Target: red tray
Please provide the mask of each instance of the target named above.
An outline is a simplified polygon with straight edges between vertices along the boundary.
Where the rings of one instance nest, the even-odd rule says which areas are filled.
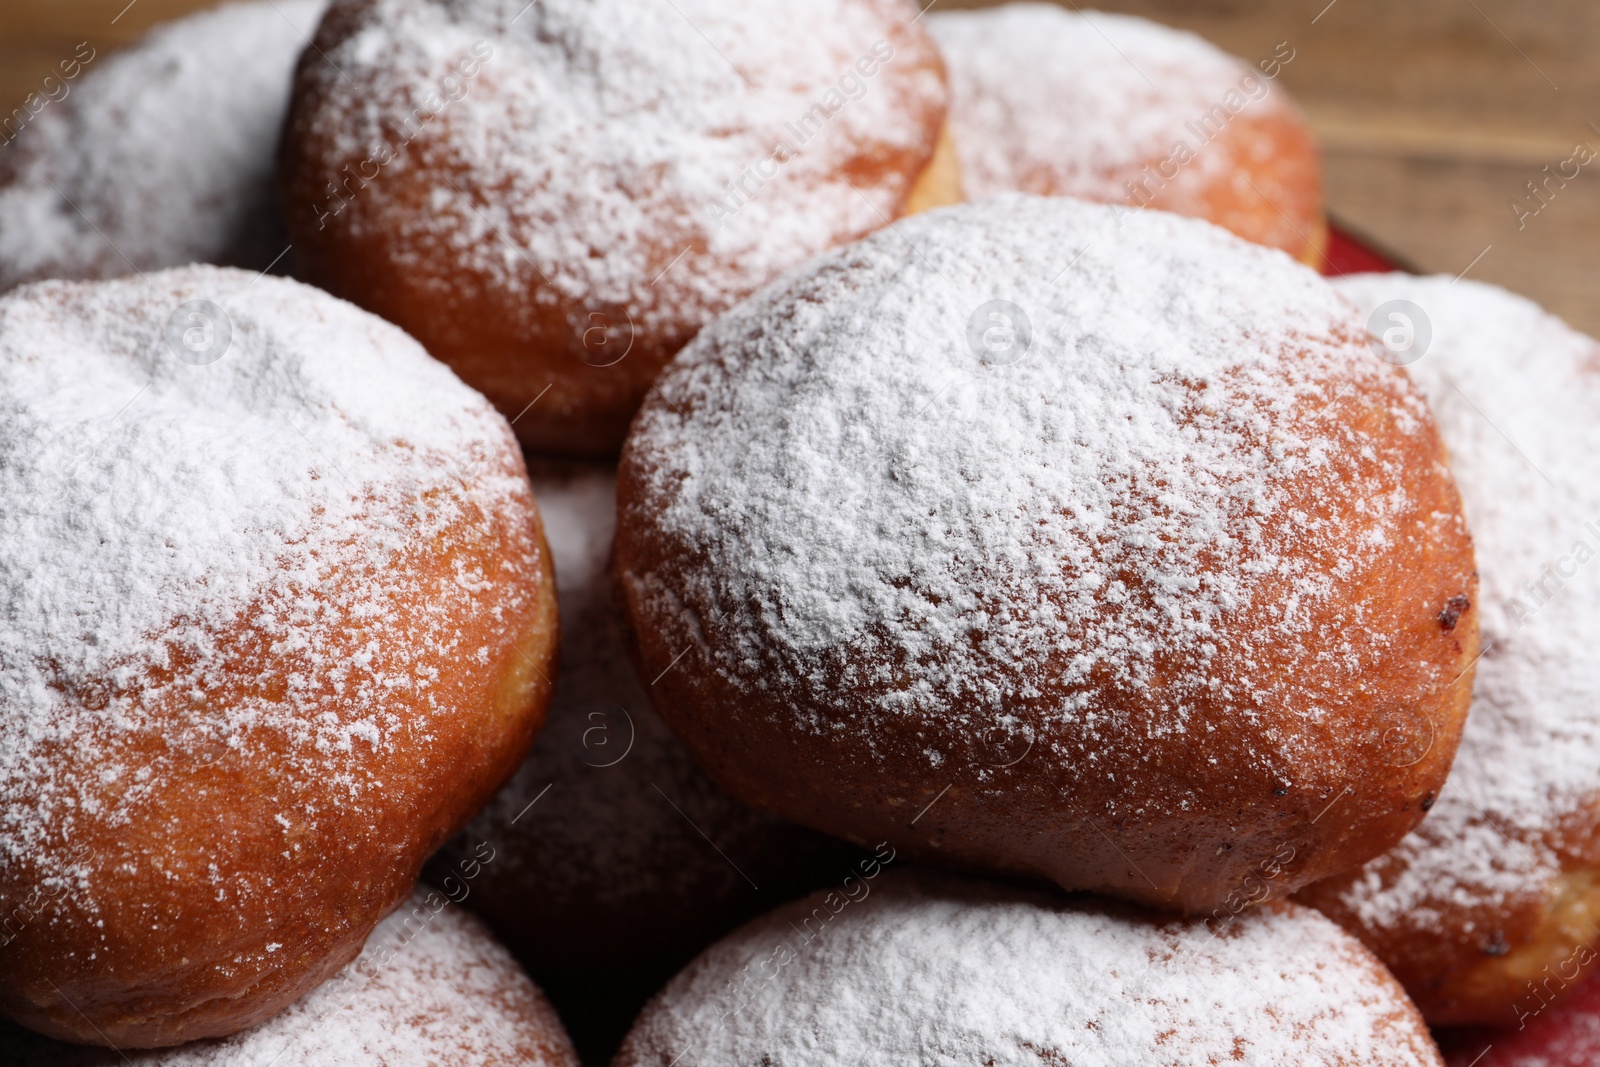
[[[1322,273],[1327,276],[1369,272],[1403,271],[1417,273],[1415,269],[1401,257],[1383,248],[1379,244],[1336,220],[1330,219],[1327,245],[1323,253]]]

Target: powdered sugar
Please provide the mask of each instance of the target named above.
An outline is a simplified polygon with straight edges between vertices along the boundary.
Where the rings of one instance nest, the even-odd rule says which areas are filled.
[[[645,910],[662,901],[741,893],[747,888],[738,873],[707,844],[700,831],[738,855],[736,840],[753,836],[779,821],[736,802],[714,788],[652,710],[626,653],[621,619],[607,568],[615,517],[614,473],[606,467],[535,473],[535,488],[558,576],[563,633],[562,668],[546,726],[526,764],[464,833],[464,840],[501,843],[483,879],[511,879],[533,898],[521,910],[631,906]],[[548,785],[551,791],[532,812],[526,808]],[[515,846],[505,838],[523,828]]]
[[[504,949],[493,941],[475,919],[445,905],[444,897],[423,888],[375,930],[361,955],[338,975],[266,1023],[229,1038],[155,1050],[126,1052],[64,1045],[0,1027],[0,1053],[12,1067],[93,1067],[130,1062],[146,1067],[264,1067],[274,1064],[340,1067],[356,1064],[382,1064],[386,1067],[495,1067],[517,1064],[533,1067],[576,1067],[576,1059],[554,1013]]]
[[[445,869],[485,841],[494,855],[468,887],[469,896],[543,979],[647,971],[664,958],[671,969],[704,943],[703,918],[727,917],[720,930],[752,913],[762,900],[745,876],[764,886],[785,881],[780,868],[814,857],[798,840],[807,833],[733,800],[713,786],[651,708],[626,652],[621,616],[608,568],[615,517],[615,469],[607,465],[548,464],[534,469],[534,485],[558,577],[563,636],[561,670],[545,726],[529,757],[506,787],[441,855]]]
[[[1004,191],[1051,193],[1105,201],[1130,199],[1124,183],[1144,166],[1168,157],[1179,141],[1196,150],[1205,143],[1185,125],[1200,122],[1231,93],[1251,109],[1277,106],[1263,100],[1247,103],[1241,78],[1264,84],[1248,67],[1196,36],[1135,17],[1091,11],[1068,12],[1052,3],[1014,3],[983,11],[934,11],[925,20],[947,59],[952,94],[951,127],[961,160],[964,188],[974,198]],[[1192,175],[1209,175],[1227,162],[1216,154],[1196,151]]]
[[[1442,931],[1445,911],[1465,916],[1468,936],[1517,894],[1542,893],[1563,864],[1550,840],[1568,831],[1586,840],[1600,785],[1600,658],[1595,657],[1593,635],[1600,622],[1600,485],[1593,476],[1592,458],[1600,449],[1600,346],[1519,296],[1473,281],[1380,274],[1341,278],[1334,284],[1369,313],[1389,300],[1410,300],[1431,321],[1432,344],[1408,369],[1427,395],[1450,453],[1475,540],[1480,571],[1483,655],[1476,668],[1472,710],[1449,783],[1427,820],[1392,852],[1374,862],[1343,891],[1343,902],[1371,927]],[[1380,315],[1379,332],[1394,324]]]
[[[1246,245],[1207,224],[1151,211],[1118,222],[1113,210],[1069,200],[1009,196],[917,217],[821,260],[742,305],[710,327],[669,368],[637,420],[623,467],[638,492],[622,525],[688,568],[620,576],[649,619],[737,691],[769,693],[818,733],[908,715],[956,735],[977,736],[1044,691],[1074,693],[1039,710],[1087,746],[1056,757],[1082,767],[1106,756],[1099,735],[1126,727],[1106,718],[1099,694],[1161,685],[1161,712],[1147,728],[1165,737],[1223,725],[1193,718],[1202,694],[1229,700],[1262,768],[1323,765],[1327,745],[1300,730],[1329,716],[1341,697],[1299,684],[1298,673],[1248,669],[1267,648],[1356,677],[1384,655],[1341,599],[1340,583],[1364,581],[1376,546],[1455,519],[1410,515],[1396,455],[1373,453],[1373,440],[1323,412],[1335,395],[1354,388],[1389,406],[1402,432],[1427,440],[1427,411],[1392,372],[1348,347],[1360,324],[1326,283],[1280,254]],[[1306,510],[1306,500],[1352,500],[1360,530],[1329,530]],[[1012,348],[984,348],[1006,331],[994,314],[1011,319]],[[1117,782],[1141,802],[1184,804]]]
[[[319,19],[326,0],[263,0],[230,4],[164,25],[121,55],[96,59],[60,102],[50,104],[0,151],[0,291],[24,281],[53,277],[108,277],[205,260],[265,269],[287,246],[273,188],[274,153],[287,104],[292,67]]]
[[[875,882],[857,882],[848,901],[838,892],[814,896],[748,925],[701,956],[646,1009],[616,1060],[617,1067],[665,1064],[889,1065],[906,1063],[1100,1067],[1217,1064],[1437,1065],[1440,1060],[1415,1009],[1364,949],[1317,913],[1293,905],[1253,910],[1216,937],[1199,924],[1152,921],[1131,913],[1024,891],[921,875],[889,874]]]
[[[130,819],[161,775],[149,762],[151,738],[188,763],[232,749],[296,767],[305,785],[357,795],[367,787],[349,755],[429,727],[387,711],[385,694],[428,684],[404,672],[460,651],[448,610],[417,622],[414,644],[348,660],[326,654],[353,624],[381,628],[392,594],[408,585],[404,556],[481,509],[480,518],[530,523],[526,483],[503,463],[468,472],[473,454],[513,454],[504,419],[398,329],[315,290],[281,279],[216,268],[185,268],[114,283],[38,283],[0,298],[0,541],[0,835],[0,862],[54,869],[40,849],[62,850]],[[232,334],[225,354],[204,367],[180,360],[168,340],[169,315],[197,298],[217,302]],[[228,653],[222,635],[241,628],[261,638],[263,655]],[[148,710],[188,692],[192,722]],[[464,574],[462,598],[489,612],[514,603],[518,593],[480,604]],[[215,703],[207,696],[229,686],[239,699]],[[337,712],[324,697],[338,691]]]
[[[296,116],[310,158],[329,160],[327,201],[297,208],[329,226],[383,230],[399,266],[423,274],[442,257],[490,280],[521,328],[538,321],[543,303],[626,309],[637,330],[702,321],[782,270],[897,213],[915,174],[869,172],[898,153],[925,152],[926,129],[909,115],[943,109],[944,91],[929,42],[909,31],[900,0],[813,3],[624,0],[460,3],[447,0],[374,0],[318,39],[331,63],[310,63],[301,74],[305,112]],[[379,145],[402,146],[376,177],[358,165]],[[411,204],[405,174],[423,174],[431,194],[425,212]],[[855,64],[886,44],[893,57],[863,81]],[[488,53],[469,84],[453,76],[452,64]],[[846,75],[865,88],[852,100],[838,89]],[[786,142],[781,163],[751,177]],[[809,124],[803,145],[789,124]],[[361,181],[339,172],[346,163],[360,171]]]

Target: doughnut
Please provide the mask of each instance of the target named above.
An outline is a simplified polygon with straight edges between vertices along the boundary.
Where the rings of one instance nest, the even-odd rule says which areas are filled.
[[[945,73],[936,50],[904,0],[824,0],[799,7],[784,0],[544,0],[540,1],[363,0],[341,4],[324,23],[299,68],[281,158],[289,226],[309,280],[401,325],[503,409],[526,446],[545,454],[615,456],[634,412],[662,365],[710,319],[782,272],[911,211],[959,199],[953,146],[939,144],[946,108]]]
[[[78,44],[21,106],[0,120],[0,290],[47,278],[98,279],[204,261],[262,270],[291,261],[273,178],[275,149],[285,114],[294,64],[326,6],[325,0],[261,0],[226,5],[162,25],[119,55],[103,55],[89,41]]]
[[[1432,418],[1415,386],[1372,354],[1352,308],[1309,269],[1203,222],[1157,211],[1130,216],[1084,201],[1009,194],[920,216],[797,270],[711,324],[668,368],[636,418],[620,463],[615,567],[652,703],[718,784],[737,798],[849,840],[1191,912],[1233,911],[1363,863],[1402,838],[1438,795],[1459,737],[1477,648],[1472,547]]]
[[[615,1045],[643,1001],[695,954],[747,918],[841,876],[854,851],[732,800],[711,784],[649,706],[647,692],[628,661],[621,618],[607,567],[615,520],[615,472],[611,464],[535,464],[533,482],[558,579],[562,635],[561,667],[547,722],[528,759],[482,813],[431,861],[429,877],[448,896],[480,914],[557,1001],[580,1043],[579,1029],[589,1018]]]
[[[508,954],[473,917],[450,905],[440,893],[420,887],[406,904],[379,925],[357,958],[325,984],[268,1021],[231,1037],[199,1041],[174,1048],[131,1052],[126,1059],[116,1050],[67,1045],[0,1022],[0,1058],[13,1067],[215,1067],[293,1064],[302,1067],[348,1067],[353,1064],[449,1064],[453,1067],[578,1067],[578,1061],[553,1009]]]
[[[1519,1025],[1596,973],[1600,916],[1600,666],[1592,652],[1592,636],[1600,624],[1600,570],[1587,565],[1600,550],[1600,494],[1588,458],[1600,449],[1600,345],[1524,299],[1493,286],[1447,277],[1352,275],[1334,284],[1356,304],[1430,400],[1446,444],[1476,540],[1482,585],[1482,646],[1468,722],[1451,777],[1425,822],[1397,847],[1359,869],[1311,888],[1304,897],[1359,937],[1396,973],[1430,1021],[1438,1025]]]
[[[52,1037],[119,1048],[160,1046],[240,1031],[276,1013],[351,961],[376,923],[408,893],[425,857],[455,833],[521,762],[545,714],[557,640],[553,573],[522,459],[503,417],[397,328],[299,282],[227,268],[187,267],[114,281],[32,283],[0,298],[0,666],[0,1014]]]
[[[1250,241],[1275,247],[1317,267],[1326,238],[1320,153],[1305,119],[1274,80],[1295,55],[1287,41],[1253,67],[1191,34],[1132,16],[1065,10],[1050,3],[1012,3],[981,11],[933,11],[924,20],[947,60],[951,93],[950,124],[966,193],[975,198],[1006,191],[1077,197],[1136,210],[1147,207],[1207,219]]]
[[[790,1066],[893,1063],[1178,1065],[1215,1064],[1443,1067],[1420,1015],[1397,984],[1359,943],[1311,909],[1280,901],[1235,918],[1224,927],[1152,915],[1137,908],[882,868],[874,858],[854,877],[748,924],[701,955],[649,1004],[625,1042],[612,1067],[769,1063]]]

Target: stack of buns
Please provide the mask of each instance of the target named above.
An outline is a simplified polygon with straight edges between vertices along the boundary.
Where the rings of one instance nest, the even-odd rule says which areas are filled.
[[[1600,686],[1582,642],[1600,602],[1585,457],[1600,393],[1600,346],[1518,297],[1478,283],[1392,274],[1321,278],[1328,236],[1316,142],[1276,80],[1293,49],[1248,64],[1149,21],[1030,3],[931,14],[898,0],[537,0],[251,0],[183,19],[84,70],[80,87],[0,153],[0,776],[0,1060],[10,1063],[578,1064],[1041,1063],[1427,1065],[1476,1048],[1503,1065],[1588,1061],[1600,1048],[1600,1011],[1582,986],[1600,949]]]

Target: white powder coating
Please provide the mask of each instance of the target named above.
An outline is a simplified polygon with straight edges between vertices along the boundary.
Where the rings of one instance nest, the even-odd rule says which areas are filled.
[[[1324,411],[1353,389],[1389,410],[1398,432],[1425,448],[1432,432],[1422,399],[1353,339],[1361,327],[1349,304],[1312,272],[1203,222],[1152,211],[1119,220],[1113,209],[1072,200],[1010,195],[918,216],[812,264],[720,318],[671,364],[636,420],[622,468],[634,491],[620,528],[638,531],[636,553],[662,552],[673,565],[619,575],[635,610],[737,692],[766,694],[814,732],[865,731],[908,718],[953,735],[981,736],[1026,702],[1086,747],[1055,756],[1091,770],[1128,728],[1156,737],[1239,729],[1240,745],[1268,776],[1327,764],[1327,742],[1312,730],[1349,695],[1301,685],[1296,672],[1253,667],[1266,652],[1358,674],[1385,654],[1344,600],[1343,582],[1367,580],[1372,548],[1460,523],[1450,516],[1408,517],[1402,458]],[[1131,726],[1101,698],[1158,686],[1162,698],[1153,722]],[[1350,501],[1360,528],[1333,528],[1308,510],[1307,499]],[[1003,316],[1032,333],[1005,346]],[[1141,794],[1137,802],[1184,804],[1182,797]]]
[[[374,751],[426,743],[427,717],[404,721],[388,708],[386,694],[427,688],[426,664],[477,651],[459,648],[458,603],[412,611],[415,648],[371,647],[374,655],[335,660],[324,653],[354,627],[370,627],[378,643],[398,597],[413,589],[406,556],[480,522],[535,522],[519,466],[477,458],[515,456],[504,419],[399,329],[315,289],[287,280],[224,268],[190,267],[109,283],[38,282],[0,298],[0,605],[0,862],[61,878],[76,844],[140,816],[142,798],[161,786],[165,764],[151,761],[152,739],[162,738],[171,758],[191,762],[227,752],[264,761],[302,787],[356,800],[384,782]],[[179,360],[163,337],[170,312],[197,298],[215,301],[231,323],[231,345],[218,361],[201,367]],[[460,574],[461,599],[486,612],[506,609],[531,592],[501,592],[491,604],[473,600],[483,575]],[[260,637],[263,653],[241,657],[225,635],[238,629]],[[232,893],[244,889],[213,864],[209,878]],[[299,822],[319,814],[288,798],[284,809]],[[181,699],[194,710],[190,722],[170,704]],[[131,859],[160,866],[173,856]]]
[[[973,198],[1011,191],[1072,195],[1099,201],[1128,200],[1125,182],[1144,166],[1169,157],[1179,141],[1197,154],[1185,168],[1180,186],[1211,177],[1229,162],[1218,153],[1197,151],[1206,142],[1191,128],[1233,93],[1241,100],[1266,80],[1198,36],[1135,17],[1091,11],[1069,11],[1048,3],[1013,3],[982,11],[933,11],[925,20],[946,59],[951,91],[951,128],[961,163],[964,189]],[[1269,96],[1245,104],[1246,112],[1282,106]]]
[[[1466,729],[1448,784],[1429,816],[1415,832],[1344,887],[1342,902],[1373,930],[1414,931],[1491,939],[1494,920],[1519,893],[1541,895],[1564,864],[1592,865],[1593,859],[1560,856],[1549,845],[1556,836],[1585,840],[1600,793],[1600,658],[1594,654],[1594,635],[1600,624],[1600,482],[1594,477],[1591,458],[1600,451],[1600,345],[1525,299],[1490,285],[1445,277],[1372,274],[1341,278],[1334,284],[1368,314],[1390,300],[1411,301],[1431,322],[1432,344],[1408,369],[1429,398],[1452,461],[1476,545],[1479,568],[1482,647]],[[1384,316],[1373,324],[1378,333],[1401,324]]]
[[[526,329],[549,301],[586,310],[573,313],[581,334],[587,309],[624,308],[638,330],[705,320],[777,274],[825,248],[870,230],[897,214],[916,174],[872,172],[888,157],[931,150],[921,112],[943,110],[946,92],[931,44],[910,22],[902,0],[744,0],[540,0],[370,0],[341,8],[317,40],[330,62],[310,61],[301,70],[296,118],[312,158],[330,160],[327,195],[313,218],[339,209],[326,226],[379,227],[398,262],[452,293],[459,279],[431,267],[443,259],[486,279]],[[373,179],[333,192],[342,166]],[[884,44],[894,56],[863,78],[857,62],[882,58]],[[383,144],[395,157],[380,168],[362,165]],[[474,77],[460,78],[458,65],[489,52]],[[419,211],[409,173],[427,189],[426,209]]]
[[[704,953],[647,1007],[615,1060],[616,1067],[686,1067],[880,1065],[1151,1067],[1230,1064],[1412,1067],[1442,1063],[1421,1020],[1397,985],[1358,943],[1314,911],[1290,905],[1252,910],[1215,936],[1202,924],[1146,918],[1139,913],[979,883],[894,872],[842,891],[813,896],[755,921]]]
[[[145,1067],[269,1067],[274,1064],[338,1067],[377,1063],[389,1067],[576,1067],[578,1061],[553,1010],[507,952],[473,918],[446,903],[441,895],[420,886],[409,901],[377,927],[360,955],[333,978],[264,1024],[224,1039],[202,1041],[165,1049],[118,1051],[61,1044],[0,1024],[0,1053],[12,1067],[102,1067],[129,1062]]]
[[[60,101],[47,104],[0,152],[0,289],[44,278],[102,278],[196,262],[214,262],[264,269],[287,247],[273,185],[275,151],[287,106],[293,64],[318,24],[326,0],[233,3],[161,26],[123,53],[91,59]]]
[[[608,568],[615,520],[615,472],[611,465],[548,464],[533,470],[535,492],[556,572],[562,623],[561,668],[546,724],[525,764],[457,840],[462,857],[486,840],[496,851],[471,888],[522,897],[511,920],[544,917],[546,938],[571,938],[566,922],[583,921],[595,951],[648,952],[677,935],[674,918],[686,909],[705,910],[709,898],[729,902],[752,893],[740,874],[715,848],[723,848],[760,881],[765,873],[751,863],[750,852],[785,823],[735,801],[713,786],[654,712],[627,653],[621,614]],[[613,944],[609,935],[622,915],[642,928],[632,945]]]

